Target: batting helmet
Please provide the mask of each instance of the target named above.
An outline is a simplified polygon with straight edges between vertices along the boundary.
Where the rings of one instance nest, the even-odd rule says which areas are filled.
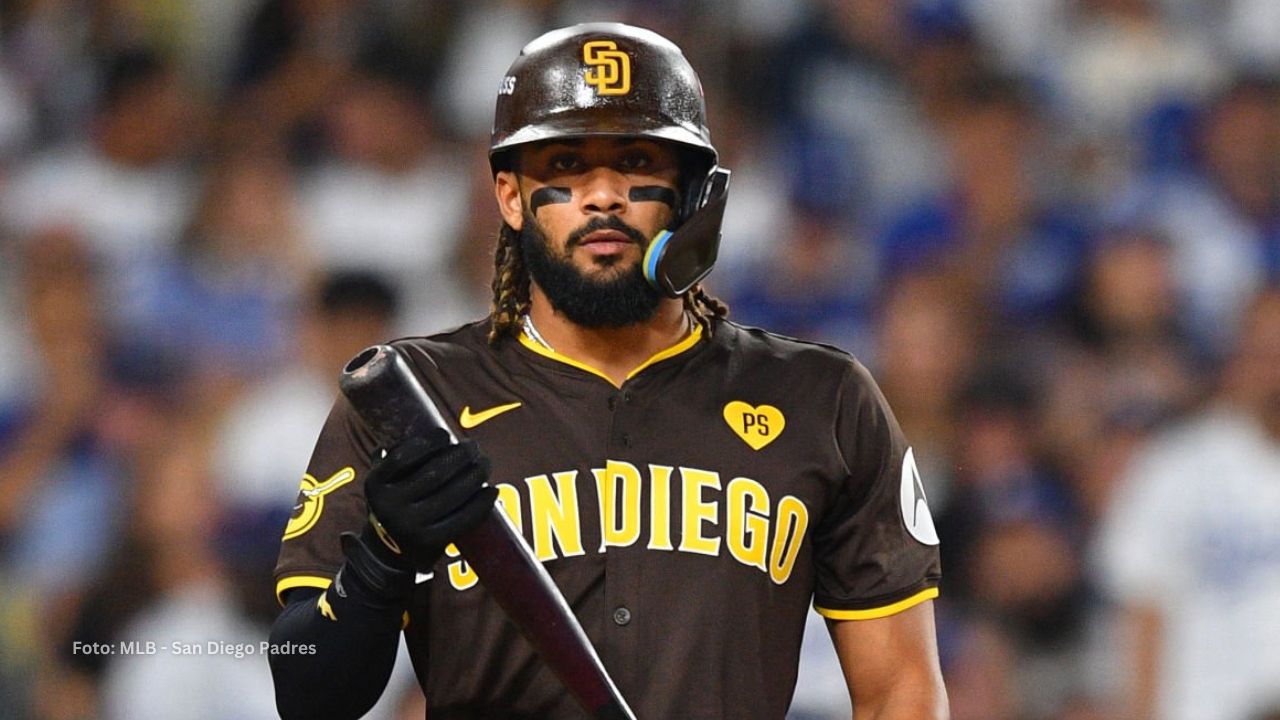
[[[548,32],[526,45],[509,69],[499,88],[490,148],[492,172],[512,169],[512,150],[527,143],[594,136],[645,137],[677,144],[687,157],[679,189],[681,198],[673,227],[652,241],[645,262],[646,277],[668,295],[680,295],[708,273],[716,258],[729,172],[717,166],[718,155],[710,139],[701,82],[677,45],[651,31],[619,23],[587,23]],[[681,225],[697,232],[679,232]]]
[[[619,23],[588,23],[550,31],[525,46],[508,71],[499,89],[489,158],[495,171],[508,168],[508,149],[528,142],[598,135],[650,137],[684,144],[714,163],[716,155],[706,123],[705,103],[699,78],[676,44],[651,31]]]

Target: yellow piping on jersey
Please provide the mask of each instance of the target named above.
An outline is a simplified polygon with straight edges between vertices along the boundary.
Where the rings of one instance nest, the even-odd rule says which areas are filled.
[[[860,610],[836,610],[824,608],[815,605],[815,610],[824,617],[834,620],[864,620],[881,618],[894,615],[939,596],[939,591],[937,587],[926,589],[905,599],[883,607]]]
[[[566,356],[548,348],[535,341],[522,331],[519,336],[521,344],[535,353],[558,361],[597,376],[605,380],[615,387],[621,387],[614,380],[600,370],[582,362]],[[695,324],[690,334],[674,345],[657,353],[629,372],[624,381],[629,380],[648,367],[661,361],[675,356],[687,350],[696,344],[702,337],[702,325]]]
[[[315,576],[292,576],[281,579],[276,585],[276,595],[279,605],[284,606],[283,594],[289,590],[304,587],[316,588],[325,591],[332,585],[332,579]],[[336,619],[326,597],[322,595],[318,604],[318,609],[332,620]],[[410,614],[406,609],[402,616],[402,630],[410,624]],[[324,613],[327,607],[328,612]]]
[[[283,596],[288,590],[305,587],[326,590],[332,583],[332,579],[315,576],[291,576],[280,579],[276,586],[276,598],[280,605],[284,605]]]

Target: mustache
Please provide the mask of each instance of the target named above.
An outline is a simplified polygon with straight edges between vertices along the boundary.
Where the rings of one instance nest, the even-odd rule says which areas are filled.
[[[570,251],[577,247],[588,234],[601,230],[613,230],[623,233],[632,241],[642,248],[646,247],[649,241],[640,231],[622,221],[615,216],[596,216],[581,227],[571,233],[566,244],[566,250]]]

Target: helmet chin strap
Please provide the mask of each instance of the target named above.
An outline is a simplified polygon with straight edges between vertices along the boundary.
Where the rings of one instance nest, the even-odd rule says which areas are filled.
[[[666,296],[672,298],[680,297],[709,274],[717,258],[721,235],[721,227],[727,200],[730,170],[714,166],[708,174],[697,209],[674,230],[662,230],[650,242],[643,261],[643,272],[648,282]]]

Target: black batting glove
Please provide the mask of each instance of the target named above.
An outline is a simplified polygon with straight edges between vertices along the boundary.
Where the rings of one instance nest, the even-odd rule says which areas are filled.
[[[437,430],[424,437],[411,437],[390,449],[385,457],[374,466],[365,479],[364,490],[370,514],[370,526],[364,535],[384,564],[429,572],[448,544],[481,522],[496,501],[497,489],[487,484],[492,464],[471,439],[452,445],[445,430]]]

